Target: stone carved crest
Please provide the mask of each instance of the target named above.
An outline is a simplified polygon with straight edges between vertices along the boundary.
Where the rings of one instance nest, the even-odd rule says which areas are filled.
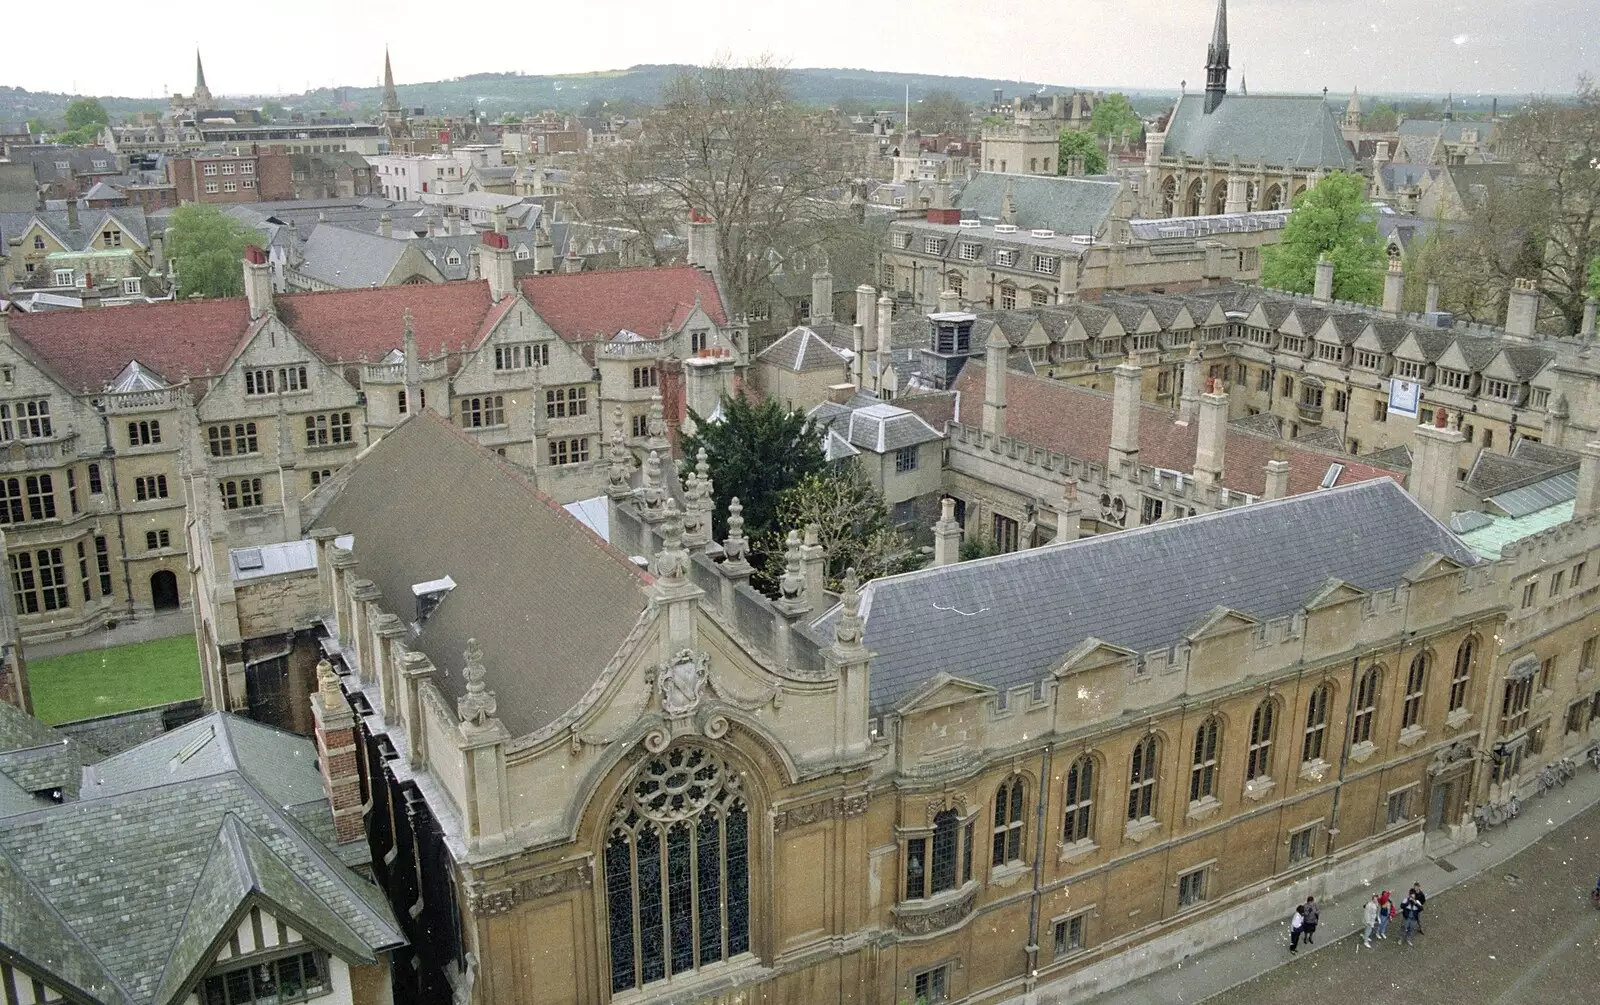
[[[664,711],[670,716],[677,717],[689,714],[698,706],[708,678],[709,655],[689,649],[678,651],[672,660],[657,670],[657,683]]]

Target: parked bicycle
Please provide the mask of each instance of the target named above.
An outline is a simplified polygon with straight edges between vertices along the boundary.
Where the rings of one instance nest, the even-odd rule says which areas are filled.
[[[1505,823],[1519,815],[1520,811],[1520,800],[1513,794],[1509,799],[1498,803],[1490,803],[1479,806],[1474,812],[1474,817],[1478,822],[1481,830],[1495,827]]]
[[[1600,771],[1600,744],[1596,744],[1588,749],[1585,755],[1585,759],[1598,771]]]
[[[1560,776],[1560,784],[1564,785],[1569,780],[1573,778],[1577,772],[1577,763],[1571,757],[1563,757],[1556,762],[1556,767]]]

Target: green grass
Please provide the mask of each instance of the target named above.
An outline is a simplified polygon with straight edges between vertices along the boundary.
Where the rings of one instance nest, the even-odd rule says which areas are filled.
[[[133,710],[199,697],[201,690],[198,655],[193,635],[185,635],[146,642],[98,649],[38,660],[26,661],[35,716],[48,724],[55,724]]]

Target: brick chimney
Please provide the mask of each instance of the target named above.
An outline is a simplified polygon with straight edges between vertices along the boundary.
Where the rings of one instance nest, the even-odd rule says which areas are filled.
[[[326,659],[317,664],[318,688],[311,698],[318,763],[333,816],[336,840],[341,844],[364,837],[364,817],[356,745],[355,716],[344,695],[338,675]]]
[[[259,318],[264,314],[274,312],[271,266],[264,251],[256,245],[246,245],[243,264],[243,280],[244,290],[249,306],[251,320]]]
[[[1466,439],[1460,431],[1449,427],[1447,409],[1436,410],[1434,425],[1420,425],[1416,428],[1412,467],[1407,480],[1409,490],[1421,505],[1440,521],[1448,521],[1453,508],[1457,468],[1457,446]]]
[[[1214,487],[1220,485],[1223,474],[1227,431],[1228,397],[1220,381],[1211,380],[1207,393],[1201,396],[1199,407],[1199,424],[1194,474],[1196,482],[1204,486]]]
[[[484,277],[488,281],[492,299],[497,303],[515,291],[514,265],[514,255],[509,246],[509,239],[505,233],[498,231],[490,231],[482,234],[479,258]]]

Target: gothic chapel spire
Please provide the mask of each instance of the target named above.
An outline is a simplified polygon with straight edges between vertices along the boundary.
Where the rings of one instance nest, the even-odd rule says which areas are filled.
[[[400,110],[400,105],[395,88],[389,52],[386,46],[385,55],[384,76],[380,107],[380,111],[391,117],[397,117]]]
[[[1221,103],[1226,94],[1229,65],[1229,47],[1227,35],[1227,15],[1226,0],[1218,0],[1218,4],[1212,40],[1208,48],[1206,88],[1204,109],[1206,114],[1213,112]]]

